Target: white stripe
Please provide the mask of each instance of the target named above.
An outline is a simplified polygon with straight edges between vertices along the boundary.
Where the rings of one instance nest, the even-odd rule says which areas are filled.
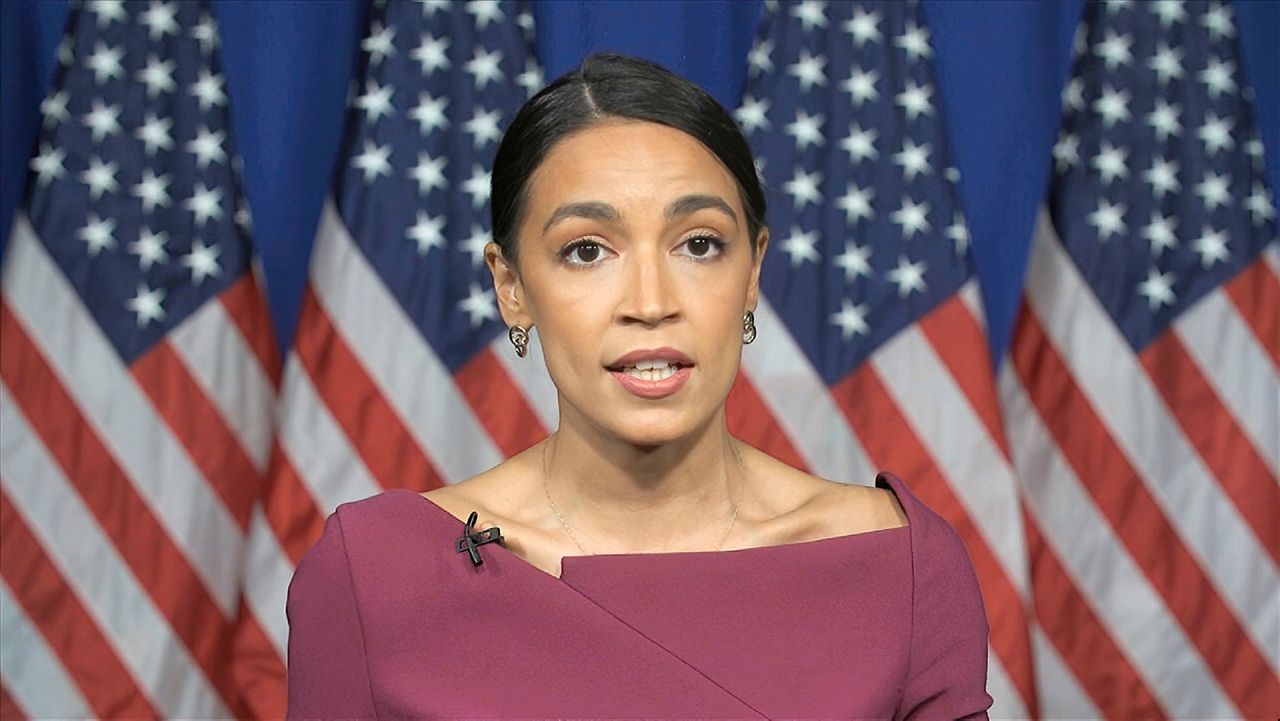
[[[1016,687],[1005,671],[993,649],[989,649],[987,667],[988,673],[987,690],[993,701],[992,705],[988,712],[989,717],[998,719],[1029,718],[1029,713]]]
[[[1098,719],[1104,716],[1079,684],[1073,672],[1069,669],[1039,625],[1032,623],[1031,638],[1037,684],[1037,694],[1041,719]]]
[[[1000,388],[1015,465],[1024,490],[1023,499],[1077,589],[1083,594],[1110,636],[1126,654],[1133,668],[1174,716],[1213,718],[1239,717],[1239,713],[1217,683],[1215,677],[1132,558],[1061,455],[1018,380],[1012,363],[1006,363],[1000,375]]]
[[[536,329],[531,329],[527,357],[521,358],[517,357],[507,336],[499,335],[490,345],[490,349],[519,387],[546,430],[551,433],[558,428],[559,422],[558,392],[548,373],[540,341],[537,337]]]
[[[1273,475],[1280,474],[1280,377],[1273,362],[1223,290],[1219,288],[1203,298],[1175,322],[1174,328],[1183,345],[1199,367],[1200,373],[1214,390],[1269,467]]]
[[[1025,598],[1028,592],[1025,544],[1018,501],[1018,486],[1011,467],[987,431],[986,427],[919,327],[913,325],[900,332],[878,350],[870,360],[898,407],[907,419],[967,514],[982,535],[982,540],[997,559],[1018,594]]]
[[[1123,450],[1152,495],[1229,608],[1233,610],[1254,643],[1274,667],[1280,654],[1280,647],[1273,641],[1280,636],[1280,612],[1274,599],[1280,596],[1280,578],[1277,568],[1178,427],[1149,377],[1058,241],[1044,211],[1031,257],[1027,286],[1028,303],[1042,320],[1045,332],[1062,355],[1081,391],[1097,410],[1110,435]]]
[[[448,482],[460,481],[498,464],[503,457],[457,388],[452,377],[354,243],[330,199],[324,206],[311,269],[313,286],[318,300],[349,348],[367,370],[382,395],[403,420],[406,428]]]
[[[241,532],[237,523],[191,461],[186,448],[174,436],[137,385],[120,358],[41,244],[23,214],[17,215],[4,272],[4,295],[72,398],[127,475],[177,548],[185,555],[227,618],[234,618],[239,594]]]
[[[294,568],[265,517],[262,506],[258,503],[252,514],[245,558],[245,601],[282,660],[287,659],[287,643],[288,625],[285,613],[287,590]]]
[[[91,718],[94,714],[73,680],[44,638],[24,612],[9,590],[10,579],[0,578],[0,648],[0,680],[24,713],[31,718]]]
[[[965,282],[957,294],[985,336],[988,330],[982,298],[977,280],[973,278]]]
[[[274,389],[270,379],[223,304],[219,302],[208,302],[171,332],[169,338],[172,346],[228,424],[253,464],[261,473],[266,470],[272,439]]]
[[[790,334],[785,323],[775,312],[765,298],[761,297],[755,315],[759,339],[742,350],[742,367],[765,405],[814,474],[833,480],[864,485],[873,485],[876,470],[824,382]]]
[[[321,511],[327,516],[340,504],[372,496],[382,490],[321,399],[297,357],[291,353],[285,369],[281,426],[279,430],[281,450],[298,474]]]
[[[1276,240],[1265,247],[1262,252],[1262,256],[1273,273],[1280,279],[1280,240]]]
[[[6,384],[0,383],[0,424],[4,429],[0,450],[0,482],[68,586],[83,600],[86,609],[136,680],[164,715],[180,717],[224,717],[230,715],[194,660],[129,569],[116,554],[114,546],[27,423],[12,398]]]

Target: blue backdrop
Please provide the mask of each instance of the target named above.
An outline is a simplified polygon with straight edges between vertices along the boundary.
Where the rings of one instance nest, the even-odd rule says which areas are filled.
[[[961,198],[969,223],[997,358],[1004,351],[1015,313],[1037,204],[1043,196],[1058,122],[1059,94],[1069,70],[1070,47],[1083,2],[965,2],[926,0],[920,4],[932,38],[939,93],[954,163],[961,173]],[[237,145],[245,162],[244,179],[267,277],[274,322],[283,346],[292,338],[306,276],[310,248],[342,132],[344,104],[367,14],[365,3],[348,0],[321,2],[296,0],[214,1],[214,12],[222,27],[222,54]],[[567,70],[592,50],[614,50],[650,58],[700,83],[730,109],[737,106],[745,76],[746,60],[763,4],[759,0],[680,2],[564,1],[534,3],[539,56],[550,79]],[[6,242],[40,124],[38,106],[53,76],[56,47],[67,19],[67,2],[3,1],[0,12],[0,251]],[[1255,109],[1265,148],[1270,188],[1280,187],[1280,2],[1235,3],[1247,81],[1256,89]]]

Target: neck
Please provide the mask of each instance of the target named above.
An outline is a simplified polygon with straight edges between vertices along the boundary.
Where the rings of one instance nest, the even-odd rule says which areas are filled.
[[[715,549],[720,544],[742,498],[746,476],[735,439],[729,434],[722,407],[709,422],[688,436],[660,444],[635,445],[591,425],[572,411],[563,415],[559,429],[544,442],[546,490],[578,540],[588,553],[633,553]]]

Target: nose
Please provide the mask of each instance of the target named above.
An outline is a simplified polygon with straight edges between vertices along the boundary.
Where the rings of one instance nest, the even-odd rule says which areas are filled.
[[[680,309],[671,269],[659,253],[646,250],[633,253],[627,264],[626,275],[618,314],[620,322],[657,326],[679,317]]]

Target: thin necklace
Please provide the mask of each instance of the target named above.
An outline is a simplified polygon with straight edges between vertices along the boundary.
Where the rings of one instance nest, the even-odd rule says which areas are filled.
[[[560,511],[553,502],[549,493],[549,489],[547,469],[547,450],[548,444],[544,443],[542,455],[542,472],[544,493],[551,508],[557,517],[560,523],[580,550],[585,555],[598,555],[593,552],[589,552],[584,548]],[[740,504],[735,502],[732,516],[730,522],[720,543],[714,550],[718,551],[722,549],[733,528],[740,509]]]

